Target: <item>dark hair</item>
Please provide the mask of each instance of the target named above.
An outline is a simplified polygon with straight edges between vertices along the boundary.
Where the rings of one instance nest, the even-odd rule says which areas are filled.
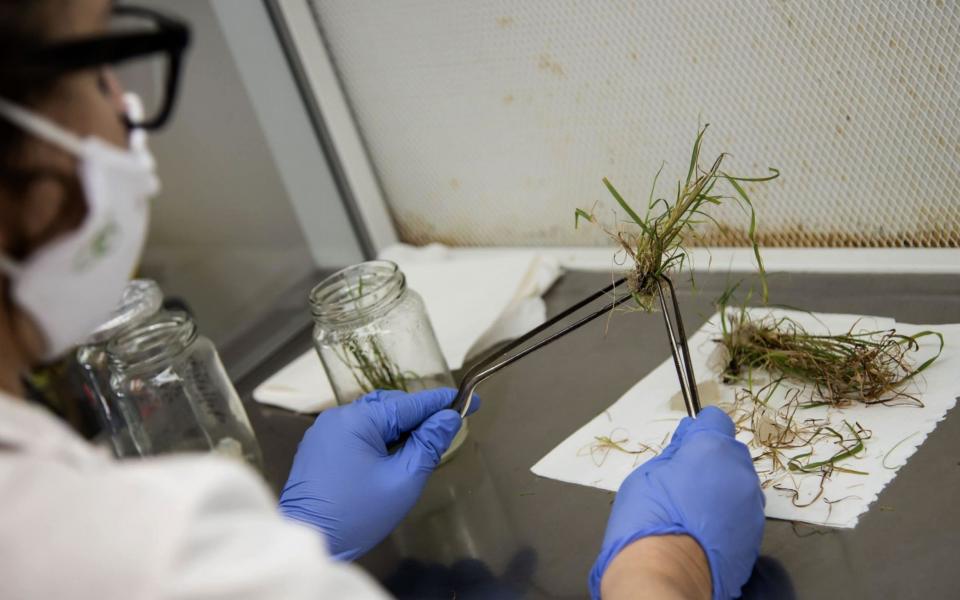
[[[53,72],[34,71],[28,74],[19,69],[25,56],[34,48],[43,44],[49,35],[51,19],[55,17],[57,0],[2,0],[0,4],[0,96],[17,104],[30,105],[50,91],[57,78]],[[0,172],[5,171],[11,156],[17,151],[23,138],[22,130],[0,117]]]

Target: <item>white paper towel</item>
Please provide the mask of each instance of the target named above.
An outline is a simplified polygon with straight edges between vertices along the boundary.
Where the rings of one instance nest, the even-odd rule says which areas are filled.
[[[421,295],[446,361],[451,369],[460,368],[466,358],[483,351],[499,341],[514,337],[544,322],[546,311],[542,296],[562,273],[557,261],[540,255],[533,251],[520,251],[494,256],[471,256],[459,251],[455,257],[444,246],[432,245],[421,248],[399,245],[387,249],[380,257],[396,262],[406,276],[408,287]],[[256,401],[300,412],[318,412],[335,404],[334,394],[316,352],[311,349],[276,373],[255,389],[253,396]]]
[[[890,319],[829,314],[812,314],[778,310],[776,314],[789,314],[811,332],[888,329],[895,326],[899,333],[910,335],[928,329],[942,332],[946,342],[943,353],[915,385],[924,404],[922,408],[906,406],[858,405],[840,410],[821,408],[803,409],[803,418],[829,418],[835,427],[843,428],[843,420],[860,424],[873,433],[860,457],[843,461],[840,465],[869,473],[865,475],[836,473],[826,482],[823,496],[809,507],[799,508],[793,504],[791,492],[766,488],[766,516],[838,527],[855,527],[859,517],[954,405],[960,389],[960,325],[920,326],[894,322]],[[638,456],[598,449],[594,442],[599,435],[623,441],[632,449],[639,449],[641,443],[658,449],[668,440],[678,421],[685,416],[675,398],[680,389],[672,359],[668,359],[626,393],[615,403],[568,438],[531,468],[535,474],[567,482],[615,491],[634,468],[653,457],[652,451]],[[701,386],[708,380],[718,381],[717,374],[708,367],[719,331],[718,314],[714,316],[689,339],[693,365]],[[796,478],[800,505],[813,498],[819,488],[820,475],[806,475]],[[923,338],[915,359],[917,365],[936,352],[939,342],[933,338]],[[736,387],[716,384],[712,389],[713,400],[732,400]],[[829,456],[836,452],[835,447],[819,449]],[[738,438],[747,443],[750,434],[744,433]],[[704,405],[712,399],[703,397]]]

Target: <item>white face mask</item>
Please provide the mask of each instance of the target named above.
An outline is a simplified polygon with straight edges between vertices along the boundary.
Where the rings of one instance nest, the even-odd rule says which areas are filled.
[[[154,161],[147,148],[145,134],[139,130],[132,131],[129,150],[124,150],[93,136],[81,138],[37,114],[0,99],[0,114],[28,132],[77,156],[79,176],[87,205],[85,221],[76,229],[60,236],[36,250],[21,264],[0,253],[0,269],[12,279],[12,297],[19,307],[30,315],[46,338],[45,360],[59,357],[81,342],[110,315],[139,261],[146,237],[149,213],[148,199],[160,191]],[[128,109],[134,112],[139,108],[139,101],[127,97]]]

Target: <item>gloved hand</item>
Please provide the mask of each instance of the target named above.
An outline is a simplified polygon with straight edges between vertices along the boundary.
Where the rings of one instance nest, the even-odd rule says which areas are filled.
[[[686,418],[681,421],[670,443],[660,455],[636,469],[621,485],[614,503],[600,554],[590,574],[589,583],[593,598],[600,599],[600,583],[607,566],[622,549],[638,539],[654,535],[685,534],[695,539],[706,553],[711,573],[713,596],[717,600],[736,597],[749,577],[759,552],[764,526],[764,497],[747,447],[734,439],[734,424],[723,411],[715,407],[707,407],[701,411],[696,419]]]
[[[441,388],[412,393],[393,391],[375,391],[349,404],[322,412],[304,436],[298,448],[288,480],[280,496],[280,511],[287,516],[313,526],[324,534],[331,553],[336,559],[351,560],[370,550],[393,530],[415,504],[428,478],[460,429],[461,419],[458,413],[448,408],[456,396],[456,390]],[[391,456],[386,447],[409,430],[413,432],[401,449]],[[475,396],[471,404],[471,413],[478,404]]]

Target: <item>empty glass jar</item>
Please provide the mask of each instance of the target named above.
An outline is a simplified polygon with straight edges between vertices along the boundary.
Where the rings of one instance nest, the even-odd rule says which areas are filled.
[[[244,460],[259,469],[262,465],[260,449],[243,406],[219,359],[211,340],[197,334],[196,324],[187,314],[176,311],[162,311],[148,321],[113,338],[107,345],[111,374],[110,385],[120,410],[128,426],[132,441],[141,455],[189,451],[211,451]]]
[[[84,379],[83,393],[93,407],[102,430],[108,438],[116,457],[140,456],[140,452],[131,437],[125,420],[110,387],[110,375],[107,348],[108,342],[122,332],[134,328],[154,316],[161,307],[163,298],[160,288],[151,280],[137,279],[131,281],[124,291],[120,302],[109,320],[100,326],[77,351],[76,358]]]
[[[435,387],[455,387],[454,381],[440,349],[421,297],[407,286],[405,276],[396,264],[388,261],[370,261],[341,270],[316,285],[309,296],[314,324],[314,343],[339,404],[346,404],[376,389],[399,390],[410,392]],[[452,453],[466,437],[467,429],[465,422],[447,454]]]

